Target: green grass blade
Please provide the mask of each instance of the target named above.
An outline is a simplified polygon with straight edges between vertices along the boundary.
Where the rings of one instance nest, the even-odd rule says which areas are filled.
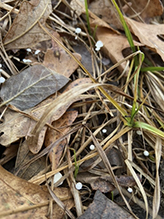
[[[144,54],[141,52],[139,55],[139,64],[136,70],[136,73],[134,77],[134,87],[135,85],[134,94],[134,99],[132,108],[131,113],[131,124],[133,124],[133,122],[134,118],[137,113],[139,108],[138,107],[138,102],[137,104],[138,96],[138,88],[139,84],[138,86],[139,80],[139,76],[141,67],[144,60]]]
[[[127,38],[131,48],[134,53],[136,51],[132,36],[130,31],[126,23],[121,11],[120,10],[116,2],[114,1],[116,0],[111,0],[117,11],[121,22],[125,32]]]
[[[85,0],[85,5],[86,17],[87,21],[88,29],[89,34],[91,35],[91,29],[90,25],[89,18],[88,5],[87,0]]]
[[[142,72],[151,71],[151,72],[156,71],[164,71],[164,67],[163,67],[149,66],[151,67],[147,67],[141,68],[141,70]]]
[[[144,129],[150,132],[163,138],[164,138],[164,132],[155,127],[152,126],[146,123],[138,121],[135,122],[133,127]]]

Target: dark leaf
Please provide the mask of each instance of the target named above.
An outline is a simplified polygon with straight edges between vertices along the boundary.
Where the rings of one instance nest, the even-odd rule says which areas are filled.
[[[11,104],[22,110],[24,110],[32,107],[36,105],[50,95],[54,93],[63,87],[69,80],[69,79],[41,65],[35,65],[28,68],[19,74],[11,77],[3,84],[1,91],[1,97],[4,101],[0,106],[7,104]]]
[[[92,203],[82,216],[81,215],[78,219],[99,219],[116,219],[114,218],[121,219],[134,219],[134,217],[127,212],[125,211],[120,207],[112,201],[110,200],[98,190],[95,194],[93,203]]]

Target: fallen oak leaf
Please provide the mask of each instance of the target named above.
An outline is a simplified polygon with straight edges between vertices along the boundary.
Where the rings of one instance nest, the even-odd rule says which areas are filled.
[[[130,47],[129,43],[126,37],[120,34],[118,34],[106,28],[102,27],[98,27],[96,32],[96,36],[97,40],[100,40],[103,44],[102,50],[107,54],[113,63],[117,63],[121,60],[125,58],[124,57],[122,53],[123,50]],[[126,63],[124,62],[117,67],[121,73],[126,69]],[[135,46],[142,46],[142,44],[135,41],[134,42]],[[128,67],[127,70],[128,72]]]
[[[2,86],[0,93],[1,98],[5,101],[0,105],[1,106],[11,104],[22,110],[24,110],[32,107],[36,105],[46,98],[60,89],[69,81],[69,79],[59,74],[52,70],[48,69],[42,65],[35,65],[29,67],[22,72],[9,78]]]
[[[120,0],[120,5],[122,6],[122,10],[127,16],[132,17],[139,20],[140,21],[141,19],[147,22],[149,21],[151,17],[158,16],[160,16],[163,12],[163,8],[161,2],[158,0],[149,1],[137,0],[132,0],[128,2],[124,3],[126,2],[124,0]],[[112,7],[110,2],[107,0],[93,0],[89,5],[89,9],[94,12],[94,14],[101,18],[102,22],[105,22],[109,24],[113,27],[113,25],[116,29],[120,29],[122,30],[123,28],[117,13],[115,10],[116,9]],[[102,26],[101,24],[97,23],[98,26]]]
[[[127,7],[126,13],[128,16],[129,17],[134,17],[136,19],[137,17],[139,21],[141,21],[140,17],[141,18],[146,22],[147,22],[151,19],[150,18],[162,15],[163,11],[163,7],[161,1],[159,0],[148,1],[138,0],[131,0],[130,3],[131,3],[131,7]],[[124,5],[124,0],[122,0],[121,1]]]
[[[156,52],[160,55],[164,62],[164,43],[158,36],[164,34],[164,24],[152,25],[154,24],[146,24],[132,20],[132,19],[125,17],[124,18],[131,32],[136,36],[137,36],[141,43],[148,47],[150,49]]]

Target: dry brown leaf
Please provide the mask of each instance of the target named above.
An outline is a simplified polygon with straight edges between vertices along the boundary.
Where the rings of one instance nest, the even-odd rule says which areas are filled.
[[[162,15],[163,9],[161,2],[158,0],[149,0],[151,1],[143,0],[135,0],[127,1],[127,2],[129,5],[130,6],[126,5],[124,0],[120,0],[121,6],[122,4],[122,9],[126,15],[127,14],[129,16],[134,16],[136,19],[138,14],[145,22],[148,22],[151,17]],[[119,17],[115,11],[115,10],[109,0],[94,0],[96,1],[92,1],[89,5],[89,8],[93,13],[99,17],[104,21],[118,29],[123,29],[122,26],[121,21],[120,23]]]
[[[20,7],[20,8],[19,12],[9,30],[3,41],[4,44],[6,49],[13,49],[26,48],[34,46],[38,42],[46,40],[51,38],[39,27],[38,21],[44,26],[45,26],[45,22],[49,15],[52,11],[51,2],[50,0],[31,0],[30,2],[26,1],[23,1]]]
[[[136,183],[133,177],[131,176],[121,175],[123,176],[117,177],[119,176],[115,176],[117,181],[120,186],[125,187],[133,187],[137,184]],[[105,179],[105,180],[110,182],[112,183],[113,181],[111,177],[109,176],[101,176],[101,179]],[[139,177],[139,176],[137,177],[141,180]]]
[[[28,165],[23,169],[21,169],[24,163],[30,162],[30,160],[34,158],[35,155],[30,152],[28,146],[27,144],[26,146],[26,141],[25,141],[21,144],[19,144],[19,148],[17,152],[15,166],[13,172],[19,177],[26,180],[30,180],[30,179],[38,174],[45,172],[46,172],[47,168],[48,170],[47,165],[46,156],[43,156],[39,158],[35,161],[29,165]]]
[[[65,88],[64,92],[65,92],[75,87],[83,84],[90,83],[91,81],[91,79],[89,78],[80,78],[78,79],[77,79],[68,84],[69,85]]]
[[[0,208],[0,218],[6,219],[23,218],[33,218],[33,217],[37,218],[46,219],[48,211],[48,204],[50,199],[50,195],[45,186],[39,186],[28,182],[22,179],[15,176],[4,169],[0,165],[0,183],[1,187]],[[67,208],[73,207],[73,202],[71,194],[67,188],[55,188],[55,193],[57,197],[61,199]],[[53,219],[62,219],[65,213],[58,205],[54,203],[53,207]]]
[[[48,49],[45,55],[43,65],[50,69],[51,69],[63,75],[68,78],[70,77],[72,73],[76,70],[78,66],[77,62],[74,61],[62,48],[58,46],[58,48],[54,50],[55,49]],[[74,52],[74,56],[79,60],[81,59],[81,56],[79,54],[75,53]]]
[[[98,28],[99,26],[103,26],[104,28],[104,25],[102,25],[103,22],[115,27],[115,28],[122,29],[122,25],[117,14],[117,13],[114,8],[110,2],[111,1],[105,0],[95,0],[97,1],[92,1],[90,5],[89,4],[89,8],[96,16],[101,18],[101,23],[99,20],[98,24]],[[98,21],[97,19],[96,23]]]
[[[2,146],[7,146],[21,138],[27,136],[33,128],[36,123],[36,121],[24,115],[25,114],[17,113],[20,112],[15,110],[17,109],[14,109],[15,111],[8,109],[4,116],[4,122],[1,124],[0,125],[1,134],[0,139],[0,144],[4,145]],[[39,120],[46,108],[49,103],[56,98],[56,94],[55,94],[45,100],[37,106],[29,110],[24,111],[31,116]],[[46,131],[46,127],[44,127],[44,131]],[[43,135],[43,133],[40,133],[40,135]]]
[[[146,24],[132,20],[132,19],[125,17],[124,17],[127,24],[128,24],[129,28],[133,34],[137,36],[141,43],[143,44],[152,50],[156,52],[160,55],[164,62],[164,44],[163,40],[162,40],[157,36],[162,35],[164,35],[164,24],[155,25],[151,24]]]
[[[97,190],[95,194],[93,202],[90,204],[88,208],[83,215],[78,218],[79,219],[93,218],[100,219],[115,219],[113,218],[122,219],[133,219],[135,218],[112,201],[109,199],[98,190]]]
[[[159,0],[149,0],[151,1],[143,0],[130,0],[130,7],[127,7],[127,8],[126,12],[127,16],[134,16],[132,17],[137,18],[136,14],[137,15],[138,15],[146,22],[148,22],[150,18],[157,16],[158,16],[162,15],[163,11],[163,7],[161,1]],[[123,0],[121,0],[121,1],[123,5],[125,1]]]
[[[0,160],[0,165],[3,165],[9,161],[17,155],[18,146],[20,145],[16,144],[13,144],[13,145],[5,149],[5,150],[2,155],[2,158]]]
[[[118,31],[117,31],[107,24],[107,22],[106,22],[102,19],[101,19],[97,16],[96,15],[95,10],[93,10],[93,13],[90,9],[89,12],[89,19],[90,25],[93,29],[94,31],[95,26],[97,29],[97,26],[105,27],[111,29],[109,30],[113,30],[113,32],[118,33]],[[77,12],[75,13],[79,15],[80,16],[82,14],[86,15],[85,4],[83,4],[84,2],[83,3],[79,0],[72,0],[70,6],[71,4],[71,7]],[[100,10],[99,6],[98,9],[99,10]]]
[[[46,147],[50,145],[50,144],[54,142],[62,136],[66,134],[71,128],[70,126],[76,118],[78,114],[78,112],[74,110],[70,110],[72,111],[67,111],[59,120],[52,122],[52,124],[55,128],[59,130],[59,132],[56,131],[49,128],[48,128],[45,139],[45,145]],[[68,144],[70,135],[69,137],[68,135],[67,139],[65,139],[53,148],[49,155],[52,165],[51,169],[53,170],[58,168],[59,162],[64,150],[66,145]]]
[[[124,59],[122,52],[125,48],[129,48],[130,47],[126,37],[120,34],[115,33],[112,31],[106,28],[100,27],[98,27],[96,33],[96,35],[97,39],[103,42],[103,46],[102,48],[107,55],[111,60],[114,63],[116,63]],[[119,71],[122,73],[126,66],[126,62],[124,62],[118,66]],[[140,45],[142,44],[138,44],[140,43],[135,42],[135,45]]]

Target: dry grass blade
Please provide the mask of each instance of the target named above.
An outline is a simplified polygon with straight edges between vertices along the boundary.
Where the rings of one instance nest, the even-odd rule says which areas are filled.
[[[143,169],[142,169],[133,162],[131,162],[132,167],[136,169],[140,174],[141,172],[141,176],[142,174],[145,178],[146,179],[151,183],[149,184],[153,184],[151,185],[155,186],[155,182],[148,174],[143,171]]]
[[[69,175],[69,179],[67,179],[68,183],[74,199],[76,209],[77,215],[78,217],[82,215],[83,213],[82,201],[80,195],[79,191],[75,188],[76,183],[72,170]],[[68,149],[67,154],[68,160],[69,170],[72,169],[72,164],[73,166],[71,159],[70,151]]]
[[[75,217],[74,216],[71,212],[64,204],[55,194],[51,189],[48,184],[47,186],[48,190],[54,201],[64,210],[71,219],[75,219]]]
[[[146,211],[146,219],[148,219],[148,203],[146,194],[144,189],[139,179],[132,166],[130,161],[126,159],[125,162],[132,175],[136,182],[141,192],[145,203]]]
[[[111,166],[107,157],[104,151],[95,137],[90,130],[89,130],[93,140],[93,144],[94,143],[101,158],[109,173],[113,180],[115,187],[117,188],[121,195],[125,203],[129,210],[133,215],[134,216],[136,217],[133,213],[129,204],[124,196],[118,183],[115,176]]]
[[[156,75],[150,72],[147,72],[146,77],[148,86],[150,90],[152,96],[155,101],[164,112],[164,92],[163,79],[160,80]]]
[[[158,213],[160,205],[160,183],[159,172],[159,168],[161,156],[162,147],[161,140],[162,139],[158,138],[156,140],[155,150],[156,164],[156,173],[155,186],[153,200],[153,219],[155,219]]]
[[[131,199],[132,197],[132,201],[133,199],[135,203],[138,203],[136,204],[142,208],[143,209],[145,209],[144,201],[143,203],[139,198],[138,199],[135,195],[135,197],[130,194],[126,189],[122,188],[122,190],[123,194],[130,198]],[[163,219],[161,216],[157,215],[155,219]],[[149,208],[149,214],[152,215],[152,210],[153,209]]]
[[[115,135],[104,145],[103,150],[104,150],[108,147],[115,141],[120,137],[126,133],[132,128],[129,127],[123,128],[120,132]],[[52,176],[58,172],[59,172],[67,168],[68,168],[67,162],[66,164],[65,162],[62,166],[55,170],[51,171],[47,173],[46,174],[46,178],[48,178]],[[85,161],[94,157],[99,154],[96,152],[94,152],[94,153],[86,155],[85,157],[77,161],[78,165],[80,165]],[[43,150],[40,154],[35,156],[37,160],[41,155],[47,154],[49,149],[54,146],[64,138],[62,136],[62,139],[58,139],[57,142],[54,143],[54,145],[50,145],[49,147]],[[36,179],[30,180],[28,181],[36,184],[40,184],[45,181],[45,174],[36,178]],[[87,144],[85,142],[83,149],[90,143],[90,139],[88,139]],[[81,148],[77,151],[76,156],[77,156],[82,152]],[[95,136],[97,133],[97,129],[94,134]],[[66,137],[65,135],[64,137]],[[75,164],[74,162],[73,164]]]
[[[131,131],[128,132],[128,158],[131,162],[132,160],[132,143],[133,137],[132,139],[133,133],[132,129]]]
[[[131,127],[126,127],[124,128],[118,133],[114,136],[113,135],[113,139],[112,137],[103,147],[103,151],[104,150],[112,143],[120,137],[123,136],[123,135],[131,130]]]

